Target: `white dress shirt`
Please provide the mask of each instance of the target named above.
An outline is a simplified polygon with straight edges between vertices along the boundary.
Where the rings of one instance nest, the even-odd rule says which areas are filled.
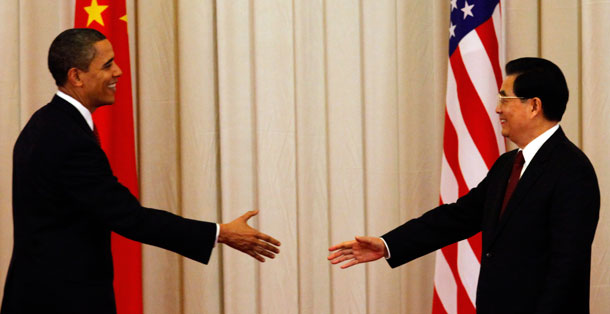
[[[540,135],[529,143],[522,149],[522,153],[525,161],[520,175],[522,176],[526,169],[538,151],[542,146],[559,128],[559,124],[555,125]]]
[[[56,94],[59,97],[63,99],[75,107],[81,114],[84,118],[91,129],[93,132],[94,126],[91,112],[83,105],[77,100],[61,91],[57,91]]]

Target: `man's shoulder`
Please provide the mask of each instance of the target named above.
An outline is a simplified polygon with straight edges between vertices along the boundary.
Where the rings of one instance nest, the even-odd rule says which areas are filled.
[[[71,150],[70,147],[76,146],[75,144],[89,140],[88,136],[82,125],[87,123],[83,120],[81,123],[70,109],[77,110],[74,108],[70,108],[70,104],[66,102],[57,101],[58,97],[54,97],[53,100],[36,111],[31,117],[20,133],[15,146],[15,152],[29,152],[29,154],[61,155],[61,154]]]
[[[541,149],[542,154],[541,159],[545,160],[544,164],[548,164],[547,168],[551,171],[557,173],[558,179],[563,178],[569,181],[577,177],[587,178],[592,180],[596,180],[596,176],[594,168],[591,162],[584,152],[565,135],[560,129],[557,133],[553,135]],[[547,145],[548,143],[548,147],[543,147]]]
[[[508,151],[500,155],[496,160],[492,166],[493,167],[489,170],[491,171],[497,168],[502,167],[502,165],[508,164],[512,164],[514,158],[518,151],[518,149],[513,149],[515,150]]]
[[[576,145],[566,138],[566,140],[561,142],[558,146],[557,152],[556,153],[557,163],[559,166],[567,171],[570,170],[579,172],[580,171],[590,171],[594,173],[594,169],[592,164],[589,159],[583,151]]]
[[[80,114],[71,105],[60,98],[55,96],[51,101],[36,111],[30,118],[24,129],[34,129],[43,131],[47,134],[53,134],[58,132],[63,133],[67,132],[71,134],[73,129],[79,127],[79,123],[77,114]],[[82,122],[86,123],[83,118]]]

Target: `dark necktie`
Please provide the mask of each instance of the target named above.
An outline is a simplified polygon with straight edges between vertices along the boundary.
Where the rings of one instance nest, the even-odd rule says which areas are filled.
[[[508,202],[510,199],[516,187],[519,180],[522,169],[525,161],[521,150],[520,149],[515,158],[513,165],[512,170],[507,186],[504,197],[503,203],[501,209],[500,218],[504,212]]]
[[[101,144],[99,134],[97,129],[94,123],[93,129],[93,133],[95,137],[97,144],[101,146]]]

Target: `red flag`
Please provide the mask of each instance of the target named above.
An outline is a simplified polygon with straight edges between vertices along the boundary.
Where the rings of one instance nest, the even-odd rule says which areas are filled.
[[[482,180],[495,160],[505,151],[505,142],[501,135],[501,128],[495,109],[497,102],[497,94],[502,82],[501,53],[501,6],[499,0],[451,0],[451,20],[449,44],[449,57],[443,153],[441,173],[441,203],[452,203],[465,194]],[[459,314],[476,313],[475,302],[481,252],[481,233],[471,238],[449,246],[437,251],[435,270],[435,282],[432,314]]]
[[[103,33],[112,44],[115,55],[115,61],[121,69],[123,73],[117,84],[116,100],[113,105],[102,107],[94,112],[93,118],[99,133],[102,147],[108,157],[115,176],[125,186],[137,197],[139,193],[136,170],[132,91],[128,36],[127,19],[125,0],[76,0],[75,11],[75,28],[93,28]],[[115,274],[114,285],[118,313],[138,314],[143,312],[142,305],[142,281],[141,244],[112,233],[112,248]]]

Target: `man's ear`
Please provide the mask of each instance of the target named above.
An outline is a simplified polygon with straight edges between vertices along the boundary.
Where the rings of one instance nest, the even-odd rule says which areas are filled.
[[[532,116],[541,115],[543,114],[543,110],[542,106],[541,99],[537,97],[533,97],[532,99],[531,97],[532,103],[532,107],[531,112]]]
[[[83,83],[80,76],[82,72],[82,71],[78,69],[73,67],[68,70],[67,75],[67,82],[74,86],[79,87],[83,85]]]

